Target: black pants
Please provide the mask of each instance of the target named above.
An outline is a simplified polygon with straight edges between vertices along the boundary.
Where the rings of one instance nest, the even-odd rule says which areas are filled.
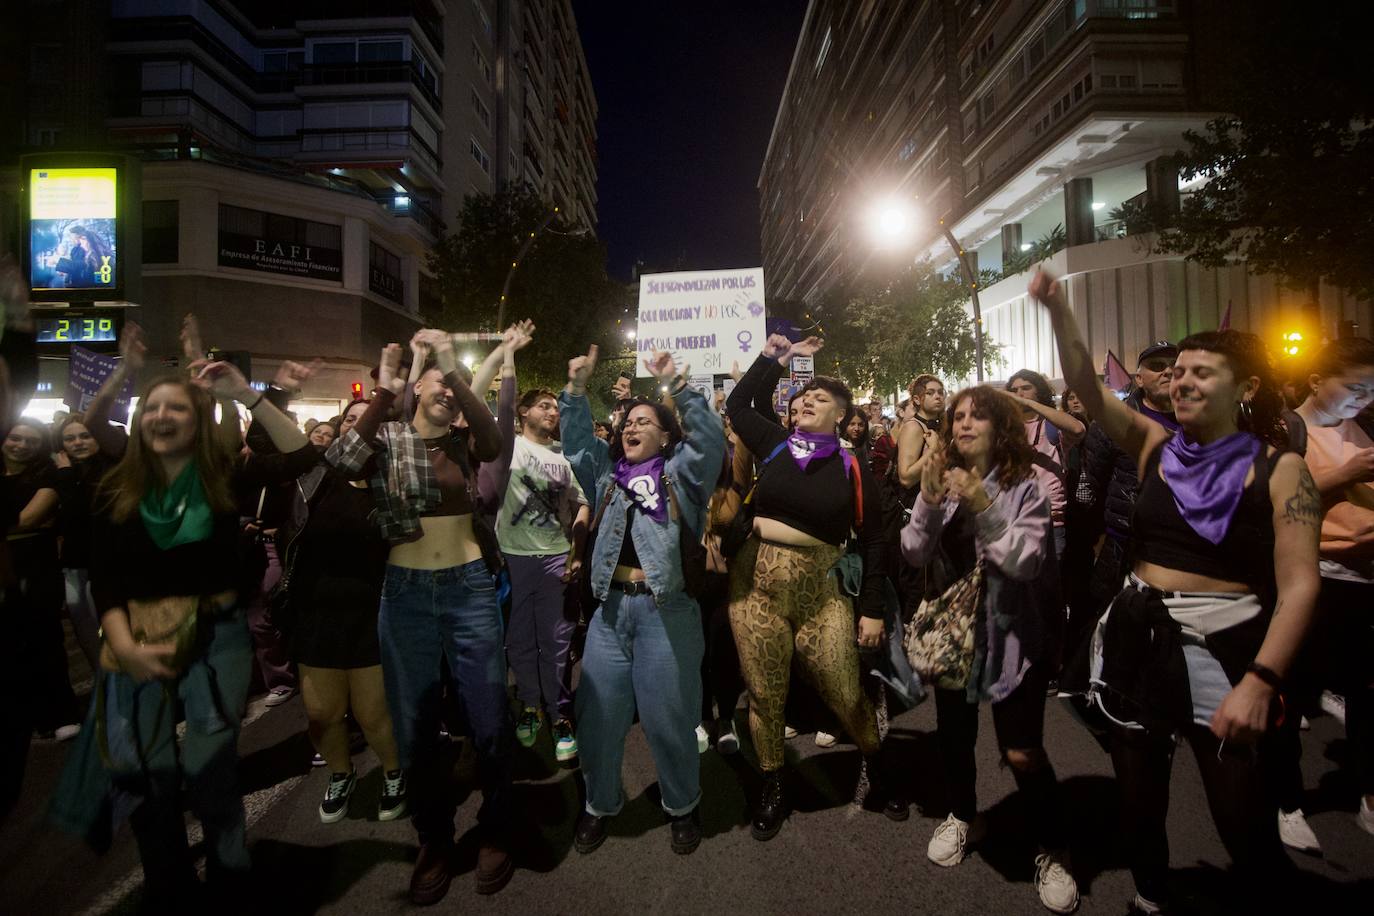
[[[32,727],[35,731],[50,732],[61,726],[79,723],[82,717],[69,677],[62,617],[65,589],[54,546],[50,556],[36,557],[34,551],[25,552],[15,551],[16,567],[22,577],[6,598],[6,616],[11,622],[10,636],[22,647],[19,656],[24,674],[24,702],[30,706]]]
[[[729,574],[707,573],[707,589],[699,598],[706,651],[702,663],[702,719],[707,722],[717,718],[731,719],[744,688],[737,649],[729,618]]]
[[[1267,801],[1254,746],[1228,743],[1224,745],[1206,727],[1193,724],[1183,734],[1196,757],[1214,823],[1238,873],[1237,887],[1260,894],[1281,885],[1292,866],[1283,851],[1278,837],[1275,810]],[[1122,835],[1137,892],[1154,903],[1165,902],[1169,854],[1166,824],[1172,763],[1177,744],[1171,739],[1113,725],[1111,736],[1112,761],[1121,793]]]
[[[971,822],[977,813],[975,752],[979,720],[979,706],[967,701],[964,690],[937,689],[935,693],[938,744],[944,779],[951,801],[951,813],[962,821]],[[1001,750],[1043,751],[1043,725],[1046,696],[1046,678],[1039,666],[1033,666],[1026,674],[1021,683],[1009,696],[991,706],[998,745]],[[1019,790],[1024,794],[1032,820],[1031,833],[1045,849],[1058,849],[1064,846],[1056,777],[1047,760],[1043,766],[1029,771],[1011,767]]]
[[[1318,605],[1318,628],[1311,645],[1317,654],[1317,668],[1325,674],[1319,684],[1343,696],[1346,703],[1346,734],[1350,750],[1347,765],[1353,770],[1361,795],[1374,795],[1374,585],[1327,578],[1322,578]]]

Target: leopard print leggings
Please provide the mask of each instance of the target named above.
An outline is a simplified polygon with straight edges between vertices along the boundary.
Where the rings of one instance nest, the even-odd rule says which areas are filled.
[[[802,670],[865,756],[878,753],[879,739],[873,706],[862,689],[853,606],[828,571],[843,551],[832,545],[801,547],[762,542],[756,536],[750,538],[731,563],[730,618],[749,695],[750,728],[762,771],[773,772],[784,763],[784,711],[794,648],[802,663]]]

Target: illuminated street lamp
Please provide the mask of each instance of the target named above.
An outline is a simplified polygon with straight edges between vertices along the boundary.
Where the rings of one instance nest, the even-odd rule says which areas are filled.
[[[895,196],[879,200],[870,210],[868,222],[871,239],[876,247],[886,249],[896,248],[908,243],[916,222],[913,216],[912,208],[899,197]],[[942,218],[938,223],[942,233],[958,260],[962,275],[970,291],[974,325],[976,381],[981,384],[984,379],[984,356],[981,309],[978,290],[978,278],[971,265],[964,248],[953,235]]]

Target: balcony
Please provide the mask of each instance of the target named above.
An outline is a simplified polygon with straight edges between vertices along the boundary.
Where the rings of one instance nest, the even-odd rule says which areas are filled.
[[[360,85],[409,82],[416,87],[437,113],[442,111],[439,95],[425,79],[425,75],[413,61],[388,61],[382,62],[307,65],[302,72],[302,84],[313,86]]]

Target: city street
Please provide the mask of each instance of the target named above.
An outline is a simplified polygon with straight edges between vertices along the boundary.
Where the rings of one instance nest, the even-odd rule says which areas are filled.
[[[997,764],[989,713],[983,709],[979,749],[979,802],[988,819],[989,839],[957,869],[942,869],[925,860],[925,845],[944,810],[935,764],[933,704],[899,716],[892,726],[919,810],[900,824],[851,806],[859,754],[847,743],[822,752],[806,733],[788,743],[799,758],[795,813],[777,839],[759,844],[748,835],[745,790],[756,786],[746,741],[743,754],[724,758],[713,750],[702,756],[704,842],[691,857],[674,856],[655,796],[653,761],[638,725],[629,736],[625,768],[629,802],[602,848],[586,857],[571,849],[580,789],[576,773],[556,767],[546,729],[533,749],[516,753],[517,792],[526,820],[514,880],[495,897],[481,898],[471,890],[477,850],[472,827],[479,798],[470,792],[473,759],[459,755],[456,770],[464,796],[458,817],[462,868],[440,910],[488,913],[849,913],[1031,914],[1042,912],[1031,883],[1033,850],[1022,840],[1012,777]],[[355,758],[361,777],[347,820],[326,827],[315,813],[327,779],[323,769],[313,769],[300,699],[270,710],[258,699],[252,702],[241,742],[241,777],[262,912],[353,914],[402,912],[415,846],[409,820],[380,824],[374,815],[382,777],[369,750]],[[33,743],[22,805],[0,829],[0,913],[134,913],[141,879],[135,845],[126,826],[103,858],[44,824],[42,814],[69,745]],[[1329,716],[1320,716],[1305,735],[1306,814],[1326,850],[1323,858],[1293,855],[1311,885],[1298,889],[1312,914],[1367,912],[1374,886],[1374,839],[1354,824],[1352,785],[1335,768],[1344,746],[1343,730]],[[1045,735],[1068,805],[1082,913],[1123,914],[1133,892],[1116,847],[1115,792],[1107,756],[1057,702],[1049,703]],[[1195,764],[1186,751],[1176,761],[1169,823],[1176,891],[1203,913],[1234,911],[1221,903],[1226,859],[1208,815]]]

